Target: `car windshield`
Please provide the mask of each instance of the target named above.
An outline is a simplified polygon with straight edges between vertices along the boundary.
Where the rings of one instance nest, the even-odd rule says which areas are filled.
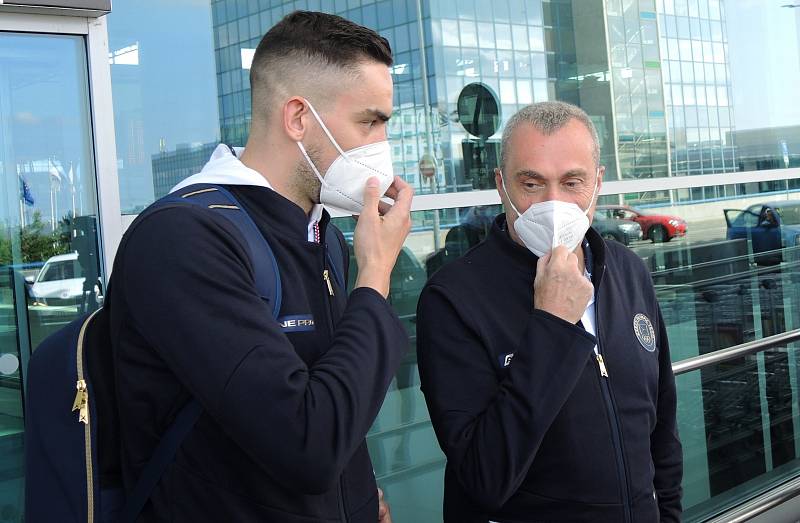
[[[43,282],[59,281],[60,280],[72,279],[80,276],[80,268],[77,260],[62,260],[49,263],[43,270],[43,272],[38,281]]]
[[[780,217],[782,225],[800,225],[800,205],[793,205],[795,206],[779,207],[775,207],[774,209]]]
[[[632,211],[640,215],[645,216],[650,216],[651,214],[650,212],[643,210],[639,208],[631,208]]]
[[[758,208],[750,208],[744,211],[726,210],[726,216],[731,219],[731,226],[736,227],[756,227],[759,221]]]

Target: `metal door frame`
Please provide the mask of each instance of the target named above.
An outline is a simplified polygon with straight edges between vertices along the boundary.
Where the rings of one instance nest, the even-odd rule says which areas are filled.
[[[50,14],[51,10],[44,13],[27,13],[5,12],[0,1],[0,32],[81,35],[85,38],[87,58],[93,160],[95,165],[97,207],[99,226],[100,270],[106,284],[108,280],[122,231],[111,83],[107,26],[105,16],[95,17]]]

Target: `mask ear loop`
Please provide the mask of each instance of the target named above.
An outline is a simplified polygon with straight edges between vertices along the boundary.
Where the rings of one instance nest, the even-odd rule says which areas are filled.
[[[307,162],[319,180],[323,185],[327,186],[326,182],[313,162],[310,157],[302,143],[303,142],[296,142],[301,152],[305,158]]]
[[[326,135],[337,150],[340,154],[346,158],[347,156],[333,137],[331,133],[311,103],[307,99],[303,99],[308,106],[311,112],[323,130]]]
[[[500,172],[501,176],[501,183],[504,193],[505,193],[510,205],[513,210],[520,218],[522,215],[517,209],[513,203],[510,197],[505,184],[504,179],[504,174],[501,170]]]
[[[304,101],[308,106],[312,114],[328,138],[340,154],[345,158],[348,158],[334,138],[309,100],[303,98]],[[298,141],[297,144],[300,150],[317,177],[323,185],[327,187],[328,185],[307,152],[302,142]]]

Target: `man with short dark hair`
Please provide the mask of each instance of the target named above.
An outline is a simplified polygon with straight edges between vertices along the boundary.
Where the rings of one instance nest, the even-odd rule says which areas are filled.
[[[252,62],[252,127],[245,149],[220,145],[202,171],[174,189],[188,199],[195,191],[186,187],[223,187],[252,219],[274,253],[283,290],[277,319],[256,286],[253,254],[232,222],[205,207],[174,206],[143,213],[123,239],[115,264],[108,301],[112,329],[124,481],[129,492],[176,414],[194,397],[203,411],[150,498],[139,521],[308,523],[313,521],[390,522],[375,481],[365,439],[409,342],[403,327],[387,301],[391,271],[410,228],[411,187],[394,176],[385,127],[392,111],[391,49],[384,37],[337,16],[295,11],[264,35]],[[332,227],[326,205],[360,215],[354,234],[354,250],[359,269],[354,291],[347,296],[347,250],[342,233]],[[334,250],[344,254],[344,267],[337,266]],[[396,201],[392,207],[379,200],[385,194]]]
[[[680,522],[682,459],[676,424],[676,394],[666,333],[649,272],[638,256],[617,242],[603,240],[590,226],[603,177],[597,134],[590,119],[580,108],[561,102],[543,102],[524,108],[510,119],[503,133],[501,167],[495,174],[498,191],[508,213],[497,216],[485,241],[432,277],[421,294],[418,310],[418,359],[422,387],[439,442],[446,455],[444,514],[446,523],[635,522]]]

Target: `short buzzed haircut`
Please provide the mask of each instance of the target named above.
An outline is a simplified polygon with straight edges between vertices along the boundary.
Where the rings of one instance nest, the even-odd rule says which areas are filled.
[[[548,135],[555,133],[573,119],[583,124],[589,132],[593,141],[592,148],[593,159],[597,167],[599,167],[600,157],[600,148],[598,135],[595,126],[587,114],[579,107],[561,101],[548,101],[533,104],[525,107],[512,116],[507,123],[503,132],[501,146],[501,170],[504,170],[510,153],[510,140],[515,130],[522,124],[529,124],[543,134]]]
[[[387,40],[372,30],[335,15],[317,12],[296,11],[287,15],[267,32],[258,45],[251,64],[250,75],[253,120],[269,118],[270,107],[275,99],[293,95],[312,96],[317,92],[324,93],[331,87],[324,84],[329,73],[349,74],[356,78],[360,64],[371,61],[391,66],[393,62],[391,47]]]

